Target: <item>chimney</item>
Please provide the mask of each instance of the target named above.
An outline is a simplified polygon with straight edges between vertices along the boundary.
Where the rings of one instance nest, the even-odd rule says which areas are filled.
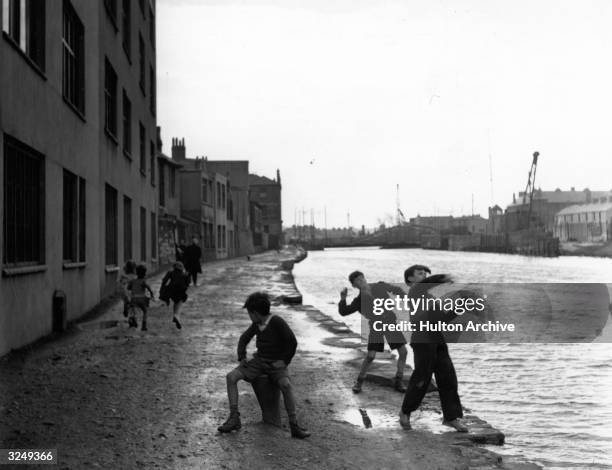
[[[280,186],[281,185],[281,181],[280,172],[278,168],[277,171],[277,182]]]
[[[185,142],[184,138],[181,139],[177,138],[172,138],[172,149],[171,151],[173,160],[182,161],[186,159],[186,155]]]

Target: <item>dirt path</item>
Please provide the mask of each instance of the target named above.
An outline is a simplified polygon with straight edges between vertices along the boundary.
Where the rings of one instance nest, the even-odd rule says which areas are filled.
[[[279,305],[272,307],[290,323],[298,338],[298,351],[290,369],[298,401],[298,418],[314,435],[305,441],[290,439],[283,412],[283,428],[262,424],[260,411],[250,386],[242,382],[239,387],[242,431],[222,436],[215,429],[227,416],[225,374],[235,366],[237,338],[250,322],[241,306],[248,292],[263,289],[275,296],[295,293],[290,273],[280,269],[280,261],[295,256],[294,251],[253,256],[250,262],[235,259],[204,266],[201,287],[191,288],[183,317],[183,330],[176,330],[164,306],[157,304],[151,309],[147,333],[128,328],[118,306],[60,339],[0,360],[0,440],[2,448],[58,448],[60,469],[100,468],[129,469],[135,468],[260,469],[276,468],[377,469],[433,469],[498,468],[498,457],[467,442],[459,443],[448,435],[424,431],[403,432],[389,415],[400,406],[401,395],[387,388],[368,384],[369,392],[355,397],[349,390],[356,371],[350,364],[361,354],[353,348],[334,347],[324,340],[331,335],[304,308]],[[366,430],[357,417],[359,407],[371,410],[374,427]],[[536,468],[509,464],[504,468]],[[158,291],[159,277],[154,280],[154,291]]]

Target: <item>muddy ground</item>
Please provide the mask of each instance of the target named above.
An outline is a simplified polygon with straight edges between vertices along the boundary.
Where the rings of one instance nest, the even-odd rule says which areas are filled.
[[[294,251],[256,255],[249,261],[237,259],[205,265],[200,286],[191,288],[183,311],[183,330],[176,330],[164,305],[156,302],[150,311],[148,332],[128,328],[118,304],[93,320],[77,325],[61,337],[7,356],[0,361],[0,448],[57,448],[60,468],[243,469],[293,468],[314,469],[397,469],[538,468],[506,460],[441,426],[436,392],[430,393],[423,411],[415,415],[415,431],[404,432],[396,421],[402,395],[383,384],[367,382],[361,395],[354,395],[351,390],[363,352],[353,344],[350,333],[342,337],[311,307],[279,304],[272,308],[286,319],[298,336],[298,351],[289,369],[297,396],[299,421],[313,433],[308,440],[291,439],[283,410],[283,428],[261,423],[261,414],[250,385],[239,384],[242,431],[221,436],[215,428],[228,417],[225,374],[236,366],[236,346],[239,335],[249,326],[249,317],[241,307],[248,292],[263,289],[275,296],[296,294],[290,272],[280,268],[280,262],[295,257]],[[385,375],[392,358],[385,353],[372,377]],[[358,408],[366,409],[374,426],[366,430]],[[151,281],[157,294],[160,276]]]

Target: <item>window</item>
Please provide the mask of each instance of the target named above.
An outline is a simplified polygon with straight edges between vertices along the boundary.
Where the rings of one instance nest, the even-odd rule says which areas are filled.
[[[104,91],[105,95],[105,130],[115,139],[117,132],[117,76],[115,71],[107,58],[105,60],[105,81],[104,85],[105,87]]]
[[[156,114],[156,83],[155,72],[153,66],[150,66],[150,110],[152,115],[155,116]]]
[[[123,150],[125,155],[130,156],[132,148],[132,141],[131,112],[131,102],[128,97],[125,88],[123,92]]]
[[[139,81],[140,87],[143,93],[146,94],[145,71],[145,46],[142,34],[139,33]]]
[[[45,0],[2,0],[3,31],[10,37],[15,45],[43,72],[45,68]]]
[[[149,8],[149,32],[150,40],[152,48],[155,48],[155,16],[152,8]]]
[[[151,213],[151,258],[156,260],[157,256],[157,225],[156,214],[152,212]]]
[[[117,190],[106,183],[105,190],[105,258],[105,264],[108,266],[116,266],[118,263],[118,225]]]
[[[131,61],[131,0],[122,0],[122,40],[123,48],[127,56],[129,61]]]
[[[85,262],[85,251],[86,203],[85,180],[64,169],[63,176],[63,260],[66,262]]]
[[[224,185],[223,184],[221,188],[222,204],[222,209],[225,209],[226,207],[226,186]]]
[[[133,255],[132,244],[133,246],[132,231],[132,202],[130,198],[124,195],[123,202],[123,217],[124,221],[123,223],[124,235],[123,239],[124,245],[124,262],[132,259]]]
[[[140,121],[139,126],[139,137],[140,143],[139,141],[140,153],[140,170],[142,175],[146,177],[146,138],[145,129],[142,123]]]
[[[221,248],[222,247],[221,242],[221,226],[219,225],[217,225],[217,242],[216,244],[217,248]]]
[[[104,0],[104,3],[108,14],[112,22],[114,27],[116,28],[117,12],[117,0]]]
[[[140,252],[141,256],[141,261],[146,262],[146,222],[147,217],[146,216],[146,210],[143,206],[140,209],[140,242],[141,248]]]
[[[165,206],[165,174],[163,165],[161,161],[160,161],[158,165],[159,166],[158,170],[159,178],[159,205],[163,207]]]
[[[44,250],[45,184],[44,157],[39,153],[5,134],[4,139],[4,211],[3,226],[4,236],[3,263],[8,266],[44,264],[45,258]]]
[[[217,191],[217,197],[216,199],[217,203],[217,207],[220,208],[221,206],[221,185],[218,181],[216,185]]]
[[[72,6],[68,0],[64,0],[63,7],[63,36],[62,40],[63,46],[63,96],[80,114],[84,114],[85,110],[84,37],[84,29],[83,25]]]
[[[170,174],[169,172],[170,193],[170,197],[174,198],[176,197],[175,193],[176,189],[176,170],[173,166],[169,168]]]
[[[155,161],[156,161],[155,150],[155,145],[153,141],[150,141],[150,178],[151,186],[155,187],[155,183],[156,174],[155,170],[156,166]]]
[[[225,249],[227,245],[226,244],[226,226],[222,226],[222,244],[224,249]]]

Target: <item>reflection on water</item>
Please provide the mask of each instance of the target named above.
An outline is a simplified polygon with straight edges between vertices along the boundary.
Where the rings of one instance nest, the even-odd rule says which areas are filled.
[[[505,432],[507,443],[503,451],[535,460],[549,468],[612,468],[612,343],[597,342],[589,344],[455,344],[450,346],[460,384],[460,391],[464,405]],[[310,253],[307,259],[295,266],[296,283],[304,296],[304,301],[338,318],[336,306],[340,289],[346,286],[353,295],[346,276],[352,271],[358,269],[364,272],[369,281],[403,282],[403,269],[412,264],[426,264],[435,272],[451,273],[457,282],[597,282],[612,283],[612,260],[583,257],[539,258],[493,254],[419,250],[338,249]],[[358,314],[343,318],[356,331],[360,331],[360,319]],[[612,338],[612,327],[610,319],[603,331],[603,337]]]

